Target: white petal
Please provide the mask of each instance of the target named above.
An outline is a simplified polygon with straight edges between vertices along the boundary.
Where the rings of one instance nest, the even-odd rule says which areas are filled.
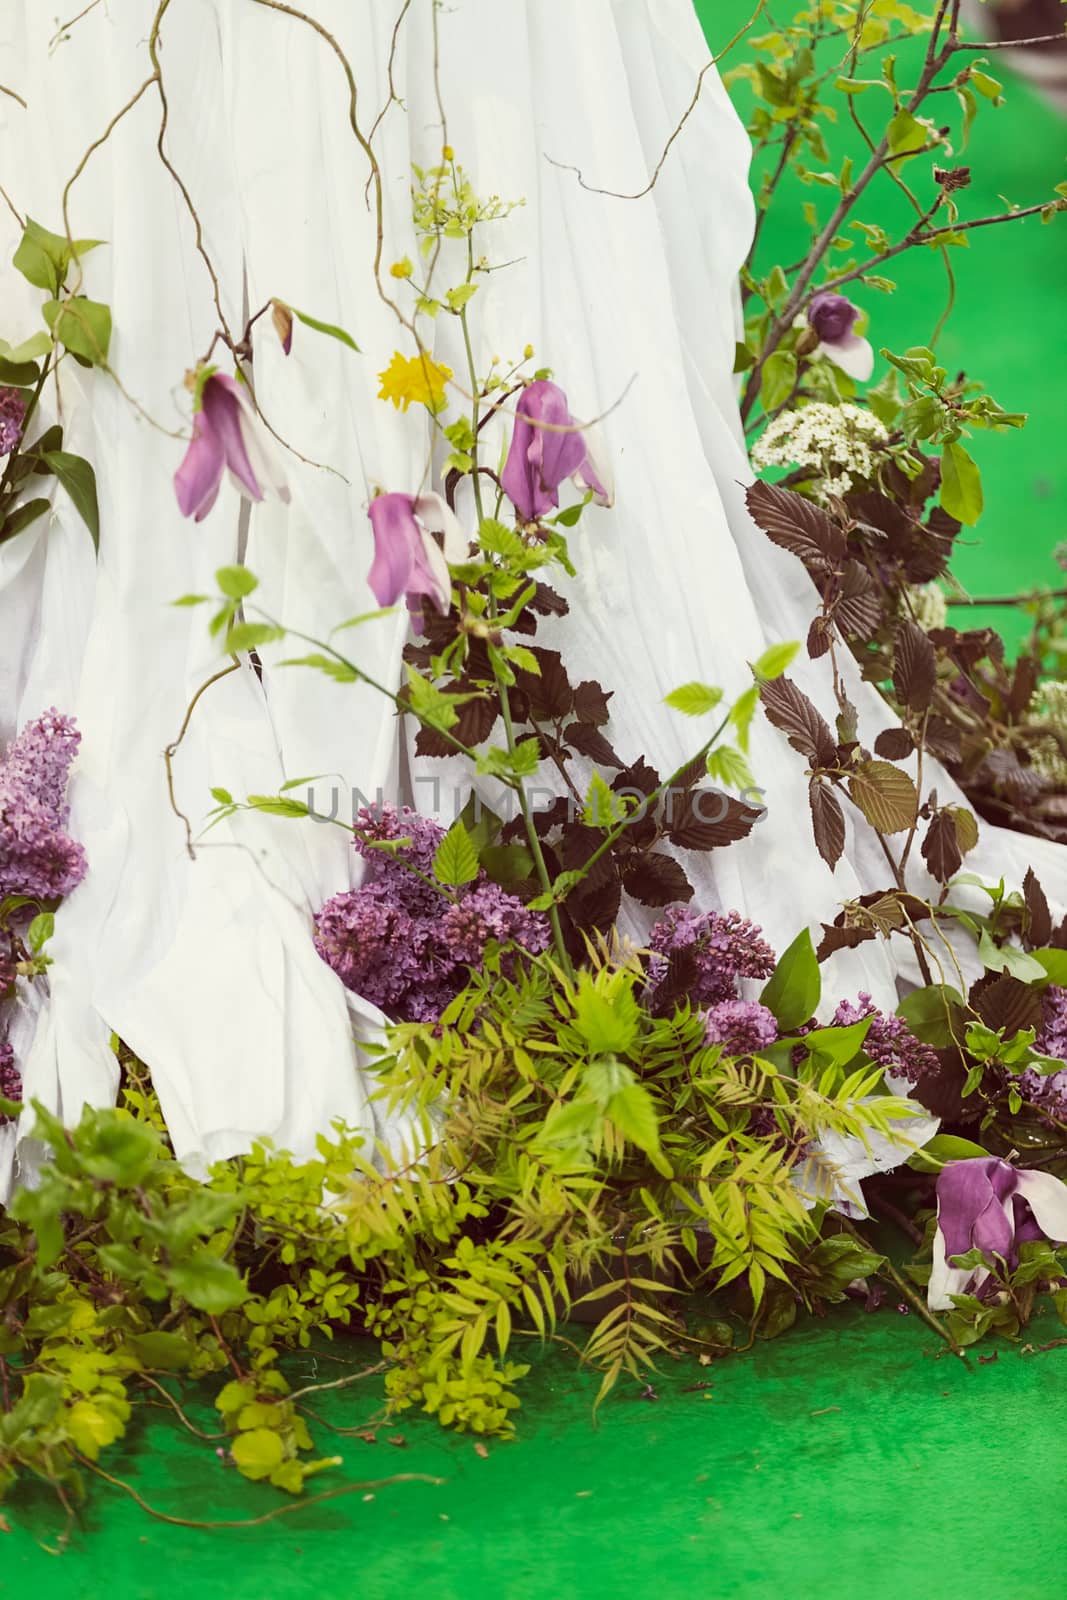
[[[451,578],[445,556],[434,538],[425,528],[420,527],[419,531],[421,535],[426,562],[437,589],[434,599],[438,610],[443,615],[448,612],[451,595]]]
[[[444,537],[444,553],[447,562],[460,562],[466,559],[470,540],[458,519],[441,495],[430,492],[417,497],[414,502],[415,514],[430,533],[442,533]]]
[[[1038,1224],[1048,1239],[1060,1243],[1067,1242],[1067,1188],[1062,1181],[1050,1173],[1021,1169],[1018,1173],[1017,1191],[1028,1203]]]
[[[257,479],[265,494],[272,494],[283,502],[289,503],[290,493],[278,450],[242,386],[238,385],[236,393],[240,409],[240,424],[242,437],[250,464]]]
[[[586,447],[586,461],[575,474],[575,480],[582,488],[593,492],[595,503],[609,508],[614,505],[614,482],[602,436],[598,428],[592,427],[583,430],[583,437]],[[591,482],[585,471],[587,465],[597,482]]]
[[[938,1129],[939,1119],[925,1115],[915,1115],[901,1120],[898,1129],[887,1135],[870,1130],[864,1138],[832,1132],[825,1133],[813,1141],[803,1161],[793,1169],[793,1183],[810,1203],[821,1200],[850,1217],[863,1218],[867,1215],[859,1180],[878,1172],[887,1171],[902,1164],[910,1154],[924,1145]],[[901,1105],[915,1105],[903,1098]]]
[[[831,343],[823,342],[818,347],[820,353],[858,382],[867,382],[872,375],[874,363],[874,351],[869,341],[857,335],[851,334]]]
[[[978,1288],[989,1274],[984,1269],[976,1275],[966,1269],[949,1266],[946,1258],[944,1236],[938,1226],[934,1234],[932,1267],[927,1289],[927,1304],[931,1311],[951,1311],[955,1308],[950,1296],[954,1294],[963,1294]]]

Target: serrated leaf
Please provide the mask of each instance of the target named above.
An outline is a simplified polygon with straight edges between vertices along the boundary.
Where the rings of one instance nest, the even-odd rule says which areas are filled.
[[[473,842],[462,821],[457,819],[441,841],[434,858],[434,875],[438,882],[445,886],[456,887],[472,882],[478,877],[479,871],[478,855]]]
[[[757,680],[764,682],[773,681],[782,675],[797,655],[800,646],[798,641],[783,641],[769,647],[752,666],[752,670]]]
[[[719,688],[695,681],[679,687],[665,697],[664,703],[687,716],[700,716],[706,714],[717,707],[723,698],[723,691]]]
[[[915,822],[918,810],[918,796],[912,779],[897,767],[885,761],[873,760],[862,764],[851,773],[848,782],[849,795],[870,824],[879,832],[890,834],[906,830]]]
[[[818,851],[832,871],[843,853],[845,841],[845,820],[839,801],[829,785],[814,778],[809,782],[809,803],[814,837]]]
[[[659,1151],[659,1126],[654,1104],[648,1090],[640,1083],[632,1082],[613,1094],[606,1107],[606,1113],[628,1140],[647,1153]]]
[[[847,545],[844,531],[822,508],[791,490],[759,480],[749,486],[746,492],[746,503],[753,520],[778,546],[799,557],[811,571],[823,573],[847,558]]]

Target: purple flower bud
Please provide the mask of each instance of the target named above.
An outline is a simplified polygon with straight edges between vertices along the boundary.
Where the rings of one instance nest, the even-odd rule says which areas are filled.
[[[566,395],[557,385],[547,380],[537,380],[525,387],[517,404],[514,430],[501,481],[522,522],[535,522],[559,506],[558,489],[567,478],[573,478],[582,489],[591,490],[599,504],[611,505],[611,497],[589,455],[586,438],[570,414]]]
[[[180,513],[201,522],[215,504],[224,470],[228,471],[235,487],[244,498],[258,503],[269,493],[286,502],[291,497],[268,437],[244,389],[227,375],[212,371],[202,383],[199,406],[193,418],[193,437],[174,479]]]
[[[860,314],[859,308],[844,296],[830,291],[823,291],[814,295],[808,309],[809,324],[820,340],[819,352],[856,380],[866,383],[873,370],[873,351],[869,341],[853,333],[854,325]]]

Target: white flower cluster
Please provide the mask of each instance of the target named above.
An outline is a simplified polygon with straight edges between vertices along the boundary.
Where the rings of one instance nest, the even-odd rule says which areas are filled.
[[[944,627],[947,621],[947,606],[944,594],[935,580],[925,584],[909,586],[906,591],[907,597],[915,622],[922,628],[927,631]]]
[[[1036,723],[1045,723],[1067,737],[1067,680],[1045,679],[1038,684],[1029,708],[1030,720]],[[1067,758],[1058,739],[1052,736],[1033,743],[1029,746],[1032,765],[1045,777],[1056,783],[1067,785]]]
[[[854,405],[814,402],[802,408],[784,412],[770,422],[752,450],[752,463],[759,468],[782,465],[813,468],[822,481],[816,486],[825,494],[843,495],[851,489],[856,479],[872,478],[876,467],[871,445],[888,437],[885,427],[873,414]]]

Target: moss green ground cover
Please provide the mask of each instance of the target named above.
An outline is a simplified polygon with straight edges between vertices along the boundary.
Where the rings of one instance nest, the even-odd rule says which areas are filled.
[[[1067,349],[1067,226],[1045,226],[1036,218],[977,231],[970,248],[952,253],[957,280],[957,303],[938,347],[946,367],[972,371],[1006,409],[1028,411],[1031,420],[1023,431],[975,436],[972,451],[982,470],[987,512],[976,530],[958,543],[954,570],[973,595],[1010,593],[1042,583],[1062,586],[1063,574],[1050,555],[1055,544],[1067,538],[1067,456],[1063,444],[1067,412],[1067,381],[1062,353]],[[972,168],[972,186],[961,196],[961,216],[982,217],[1039,199],[1067,176],[1067,123],[1003,68],[1002,54],[990,67],[1006,84],[1007,104],[999,110],[983,105],[966,150],[955,157]],[[882,269],[899,285],[892,297],[854,284],[855,298],[871,316],[869,335],[874,346],[899,350],[928,340],[946,302],[946,278],[938,255],[917,249]],[[810,238],[801,210],[804,200],[815,200],[825,217],[828,191],[794,182],[784,186],[761,244],[759,261],[764,269],[802,259]],[[752,14],[756,0],[695,0],[710,47],[719,51]],[[914,215],[903,196],[882,179],[871,188],[877,199],[857,213],[902,237]],[[860,167],[866,149],[848,120],[825,130],[835,171],[848,153]],[[898,81],[904,85],[916,79],[926,43],[918,38],[898,45]],[[1010,641],[1022,631],[1010,612],[975,610],[973,625],[998,625]],[[930,185],[917,160],[905,174],[923,195]],[[743,41],[723,63],[723,71],[743,57]],[[774,6],[782,20],[800,5]],[[875,381],[886,366],[879,360]]]
[[[324,1487],[401,1472],[429,1474],[443,1483],[403,1483],[314,1505],[254,1529],[202,1533],[152,1521],[121,1491],[96,1482],[84,1523],[61,1558],[40,1549],[57,1527],[55,1502],[23,1490],[7,1509],[12,1530],[0,1544],[0,1594],[76,1600],[260,1600],[308,1595],[384,1600],[420,1593],[442,1600],[669,1595],[714,1600],[900,1600],[918,1594],[937,1600],[1060,1600],[1067,1542],[1067,1348],[1040,1349],[1065,1331],[1052,1319],[1037,1319],[1023,1348],[990,1344],[964,1368],[915,1317],[845,1308],[748,1353],[703,1368],[687,1361],[664,1370],[655,1402],[622,1384],[592,1426],[589,1412],[598,1381],[559,1348],[534,1356],[516,1443],[491,1442],[483,1458],[470,1438],[446,1435],[429,1419],[414,1417],[377,1430],[378,1444],[317,1430],[320,1440],[344,1455],[344,1467],[315,1481]],[[162,1510],[202,1519],[256,1517],[280,1505],[278,1492],[243,1481],[161,1411],[107,1456],[107,1467]],[[319,1414],[337,1427],[359,1428],[376,1412],[378,1378],[315,1401]],[[341,1346],[355,1362],[374,1359],[370,1343]],[[207,1431],[211,1415],[193,1401],[190,1414]],[[319,1363],[320,1381],[342,1369]]]

